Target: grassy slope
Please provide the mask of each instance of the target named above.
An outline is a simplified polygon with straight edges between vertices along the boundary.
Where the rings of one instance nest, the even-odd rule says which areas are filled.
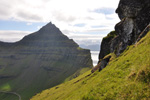
[[[137,100],[146,99],[144,100],[150,99],[150,31],[140,42],[133,46],[130,46],[120,57],[116,58],[110,62],[108,66],[100,72],[96,72],[90,75],[90,71],[89,71],[82,75],[70,81],[57,86],[50,89],[48,89],[37,95],[32,98],[31,100],[117,100],[115,99],[123,100],[127,100],[125,99],[132,100]]]

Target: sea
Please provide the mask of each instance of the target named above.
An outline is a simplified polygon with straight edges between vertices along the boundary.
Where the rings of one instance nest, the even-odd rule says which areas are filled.
[[[99,51],[91,51],[91,57],[93,61],[93,64],[94,66],[97,65],[99,53]]]

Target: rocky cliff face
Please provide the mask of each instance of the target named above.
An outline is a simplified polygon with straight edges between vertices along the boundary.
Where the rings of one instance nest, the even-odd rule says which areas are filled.
[[[5,90],[6,88],[4,87],[10,87],[8,90],[17,92],[18,93],[22,96],[22,100],[28,100],[28,98],[32,96],[44,89],[49,88],[62,82],[68,77],[83,68],[87,68],[92,67],[92,62],[90,52],[89,50],[81,49],[73,40],[62,34],[60,30],[54,25],[52,23],[48,23],[47,25],[43,27],[38,31],[29,35],[24,37],[21,41],[14,43],[6,43],[0,42],[0,90]]]
[[[119,6],[118,7],[116,11],[117,14],[118,12],[119,17],[121,20],[121,22],[116,25],[115,28],[116,33],[119,35],[120,40],[119,43],[120,41],[119,47],[116,53],[118,55],[124,51],[128,45],[130,45],[136,42],[137,39],[141,33],[149,24],[150,22],[150,1],[148,0],[120,0]]]
[[[116,23],[115,30],[116,36],[112,38],[109,38],[108,36],[104,38],[102,42],[101,47],[99,58],[99,59],[103,59],[106,55],[113,52],[118,56],[127,48],[127,46],[134,44],[138,41],[144,36],[145,36],[148,30],[150,30],[150,1],[148,0],[120,0],[120,2],[117,9],[116,8],[116,13],[117,13],[121,21],[117,24]],[[104,49],[108,48],[107,49],[107,50]],[[104,67],[103,65],[102,69]],[[112,34],[111,32],[110,34]],[[107,38],[107,42],[106,40]]]

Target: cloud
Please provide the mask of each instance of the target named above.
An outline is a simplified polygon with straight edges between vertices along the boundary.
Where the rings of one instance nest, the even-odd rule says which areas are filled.
[[[112,9],[116,9],[118,4],[119,0],[116,0],[112,2],[111,0],[71,0],[13,0],[13,3],[9,3],[12,1],[8,0],[1,0],[0,3],[1,4],[0,11],[1,15],[0,16],[1,19],[8,19],[12,18],[16,20],[22,21],[37,22],[47,22],[51,20],[52,21],[57,21],[72,22],[76,20],[81,19],[83,20],[85,17],[90,18],[90,14],[89,10],[99,11],[102,13],[113,12],[113,10]],[[109,8],[113,8],[111,9]]]
[[[77,34],[71,33],[66,35],[71,39],[72,39],[76,42],[81,45],[87,45],[85,46],[92,45],[97,45],[95,44],[99,45],[102,39],[105,35],[103,34]]]
[[[9,42],[15,42],[20,40],[26,35],[30,34],[32,32],[24,31],[15,31],[13,30],[9,31],[1,30],[0,33],[0,41]]]
[[[119,20],[118,16],[115,14],[115,10],[118,6],[119,0],[114,0],[112,3],[112,0],[13,0],[13,4],[12,2],[11,4],[12,0],[0,0],[0,5],[1,3],[0,10],[0,20],[7,20],[22,21],[27,23],[27,25],[31,25],[29,23],[43,22],[47,22],[51,21],[58,27],[67,35],[71,34],[77,34],[76,36],[72,35],[71,38],[73,38],[79,43],[83,43],[90,42],[89,44],[97,43],[97,42],[101,40],[102,37],[96,38],[99,36],[96,36],[95,33],[105,34],[106,34],[106,30],[108,32],[112,30],[114,30],[114,26]],[[87,35],[90,37],[84,36],[82,35],[83,33],[87,33],[88,31],[90,34],[94,33],[94,37]],[[81,34],[79,37],[78,34],[79,32]],[[39,29],[42,26],[38,26]],[[19,35],[14,35],[17,37]]]
[[[27,23],[28,26],[33,24],[31,23]]]
[[[0,20],[5,20],[9,19],[12,14],[12,6],[10,6],[10,4],[6,1],[8,0],[1,0],[0,3],[1,7],[0,5]]]
[[[114,8],[97,8],[99,9],[94,9],[93,12],[107,14],[105,15],[112,14],[113,14],[115,10]]]
[[[87,24],[83,23],[78,23],[80,24],[78,24],[73,25],[79,27],[83,27]]]
[[[28,19],[28,20],[33,22],[38,20],[42,20],[42,17],[39,16],[35,14],[27,14],[27,12],[23,12],[21,11],[16,13],[17,17],[15,18],[14,19],[23,21],[27,19]]]

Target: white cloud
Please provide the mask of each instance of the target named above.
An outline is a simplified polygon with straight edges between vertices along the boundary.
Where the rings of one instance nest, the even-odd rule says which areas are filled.
[[[27,25],[32,25],[32,23],[27,23]]]
[[[66,34],[69,38],[74,40],[76,42],[81,45],[86,45],[86,46],[90,45],[94,45],[98,44],[99,45],[102,39],[105,35],[106,34],[79,34],[69,33],[71,34]]]
[[[8,31],[2,30],[0,32],[0,40],[6,42],[14,42],[18,41],[24,37],[24,36],[29,34],[32,32],[24,31],[16,31],[12,30]]]
[[[112,0],[13,0],[13,4],[12,2],[11,4],[12,0],[0,0],[0,5],[1,3],[0,10],[0,19],[3,20],[3,19],[7,20],[11,19],[19,21],[34,22],[47,22],[51,21],[62,29],[65,28],[62,26],[66,26],[66,28],[71,25],[72,26],[80,22],[81,23],[82,22],[89,25],[98,24],[105,24],[106,21],[107,23],[107,19],[104,13],[102,12],[103,13],[90,12],[101,8],[104,10],[104,8],[111,10],[110,8],[115,9],[116,9],[118,4],[119,0],[116,0],[112,2]],[[113,16],[113,20],[117,20],[117,16]]]
[[[66,34],[71,38],[73,38],[76,42],[80,44],[84,44],[88,42],[88,44],[100,43],[100,41],[105,34],[101,35],[94,35],[96,34],[89,35],[85,34],[85,35],[81,34],[79,35],[75,33],[82,33],[91,32],[89,33],[96,32],[102,34],[104,30],[110,32],[108,31],[114,30],[114,26],[119,20],[118,16],[116,15],[114,10],[118,7],[119,0],[72,0],[0,0],[0,20],[8,20],[23,21],[27,23],[27,25],[32,25],[32,23],[37,22],[47,22],[51,21],[58,27]],[[17,33],[14,33],[13,37],[7,37],[10,32],[2,32],[7,33],[0,38],[0,40],[10,41],[19,40],[19,38],[22,38],[22,34],[20,37],[19,31],[14,31]],[[81,24],[81,23],[85,24],[81,27],[75,25]],[[110,10],[109,13],[108,13],[104,11]],[[39,28],[42,26],[36,26]],[[98,27],[92,27],[94,26],[100,26]],[[0,31],[1,35],[2,31]]]

